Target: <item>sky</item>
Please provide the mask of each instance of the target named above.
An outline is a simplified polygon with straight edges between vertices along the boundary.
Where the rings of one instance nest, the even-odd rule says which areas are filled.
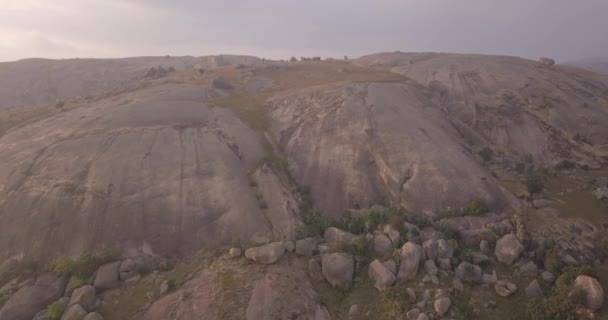
[[[384,51],[481,53],[520,56],[535,59],[546,55],[562,62],[593,57],[608,58],[608,0],[298,0],[68,0],[0,0],[0,61],[11,61],[31,57],[54,58],[108,58],[149,55],[178,55],[244,54],[273,59],[287,59],[292,56],[352,57]]]

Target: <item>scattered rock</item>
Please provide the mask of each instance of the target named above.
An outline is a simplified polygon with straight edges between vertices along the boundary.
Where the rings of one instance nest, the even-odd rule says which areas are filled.
[[[62,320],[83,320],[84,318],[87,314],[86,310],[81,306],[77,304],[68,308],[61,319]]]
[[[231,248],[229,251],[229,256],[232,258],[237,258],[241,256],[242,254],[242,250],[243,249],[239,248],[234,247],[236,248]]]
[[[96,312],[92,312],[92,313],[87,314],[83,320],[104,320],[103,316]]]
[[[415,309],[409,310],[406,314],[406,316],[408,320],[417,320],[421,312],[420,309],[416,308],[413,308]]]
[[[335,249],[339,249],[344,247],[344,246],[352,244],[352,243],[357,236],[353,234],[339,229],[334,227],[330,227],[325,230],[324,235],[324,239],[327,244],[331,247]]]
[[[481,240],[480,243],[480,248],[481,252],[485,253],[489,253],[490,251],[490,246],[488,241],[486,240]]]
[[[128,259],[123,261],[120,265],[119,272],[120,270],[120,277],[119,275],[120,280],[125,281],[129,279],[138,275],[137,266],[137,264],[132,259]]]
[[[434,307],[435,311],[440,315],[438,316],[443,316],[449,309],[451,304],[451,300],[447,297],[437,299],[434,303]]]
[[[426,259],[430,260],[434,260],[437,259],[438,253],[438,245],[436,240],[435,239],[431,239],[424,242],[423,241],[422,247],[424,251]]]
[[[159,293],[161,296],[167,294],[170,288],[169,283],[167,280],[164,280],[161,284],[160,286]]]
[[[96,294],[96,290],[94,286],[89,285],[85,285],[85,286],[75,289],[68,303],[68,307],[77,304],[81,306],[86,310],[92,310]]]
[[[418,316],[417,320],[429,320],[428,316],[424,313],[422,313]]]
[[[459,279],[458,278],[454,278],[453,281],[453,286],[456,290],[460,292],[464,291],[464,286],[463,282]]]
[[[554,205],[554,202],[550,200],[544,199],[536,199],[532,201],[534,207],[538,209]]]
[[[304,256],[312,256],[317,246],[317,240],[312,238],[307,238],[305,239],[297,240],[295,246],[295,250],[296,254]]]
[[[439,267],[440,269],[448,271],[451,270],[451,261],[450,259],[446,259],[440,258],[438,259]]]
[[[496,282],[495,287],[495,292],[499,295],[503,297],[507,297],[513,294],[517,291],[517,287],[514,283],[503,280],[500,280]]]
[[[599,310],[603,304],[604,298],[604,291],[601,285],[597,279],[583,275],[579,275],[575,280],[573,288],[574,293],[580,294],[583,304],[586,307],[593,310]]]
[[[409,302],[415,302],[416,300],[416,295],[415,291],[411,288],[406,288],[406,295]]]
[[[451,259],[453,255],[454,251],[454,250],[450,245],[448,241],[444,239],[439,239],[438,241],[437,239],[438,258],[449,259]]]
[[[383,230],[384,232],[392,242],[394,248],[398,248],[401,244],[401,238],[400,233],[389,224],[386,224]]]
[[[603,188],[598,188],[591,192],[598,200],[608,199],[608,187],[601,187]]]
[[[517,260],[523,251],[524,247],[519,241],[516,236],[512,234],[509,234],[504,236],[496,242],[495,254],[498,260],[503,263],[511,264]]]
[[[555,280],[555,275],[549,271],[544,271],[543,273],[542,271],[541,277],[545,282],[549,283],[553,283]]]
[[[118,286],[119,282],[119,269],[122,262],[115,262],[107,264],[101,266],[97,271],[94,283],[94,287],[102,289],[109,289]]]
[[[392,253],[393,249],[393,245],[391,241],[386,235],[382,234],[378,234],[374,236],[373,243],[373,247],[375,252],[381,255],[386,255]]]
[[[407,242],[401,249],[400,256],[400,264],[398,273],[397,278],[400,280],[412,280],[416,277],[422,256],[422,248],[418,245],[411,242]]]
[[[455,272],[457,277],[464,282],[477,283],[481,282],[482,278],[482,272],[480,267],[476,265],[471,264],[467,262],[461,262],[457,268]]]
[[[250,248],[245,251],[245,256],[250,259],[259,263],[266,264],[272,264],[278,261],[285,252],[285,248],[281,242],[274,242],[269,244],[257,247]]]
[[[488,256],[480,252],[473,252],[472,254],[471,252],[472,263],[478,265],[486,262],[490,260],[489,259]]]
[[[434,276],[438,273],[438,269],[433,260],[427,260],[424,265],[426,271],[429,275]]]
[[[521,266],[519,271],[522,276],[532,277],[536,277],[538,274],[538,268],[536,264],[532,261],[530,261]]]
[[[295,250],[295,246],[293,241],[284,241],[283,244],[285,248],[286,252],[293,252]]]
[[[333,286],[339,288],[348,288],[352,283],[354,271],[354,261],[352,255],[341,253],[330,253],[322,255],[321,260],[322,273],[326,280]]]
[[[368,271],[369,276],[373,283],[375,287],[379,290],[383,290],[393,285],[396,280],[395,275],[389,270],[378,260],[374,260],[369,266]]]
[[[356,304],[352,305],[351,306],[349,309],[349,313],[348,311],[350,317],[354,316],[358,314],[358,305]]]
[[[533,280],[526,289],[525,292],[527,297],[534,298],[542,297],[543,295],[542,289],[539,284],[537,280]]]

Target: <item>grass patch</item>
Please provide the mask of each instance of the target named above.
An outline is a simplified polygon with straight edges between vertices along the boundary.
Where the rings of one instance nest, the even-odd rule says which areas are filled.
[[[153,283],[149,283],[144,281],[140,281],[134,285],[127,287],[120,291],[120,294],[115,298],[116,303],[107,303],[102,306],[99,311],[104,317],[107,320],[118,320],[129,319],[147,305],[150,301],[147,295],[148,292],[157,292],[158,288]]]
[[[48,306],[47,314],[46,312],[46,318],[49,320],[60,320],[64,313],[66,308],[65,304],[59,302],[55,302]]]
[[[237,310],[239,310],[238,299],[238,294],[241,289],[240,285],[241,282],[236,273],[232,270],[225,270],[220,277],[220,285],[222,294],[220,304],[218,307],[217,313],[215,318],[219,320],[222,319],[238,319],[239,317]]]
[[[482,216],[490,211],[489,207],[486,202],[482,199],[477,198],[468,203],[464,206],[460,208],[452,209],[447,209],[440,213],[440,218],[447,218],[467,216]]]

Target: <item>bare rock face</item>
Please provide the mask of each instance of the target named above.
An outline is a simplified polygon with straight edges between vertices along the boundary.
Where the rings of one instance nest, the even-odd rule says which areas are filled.
[[[509,208],[515,205],[513,196],[494,182],[494,178],[486,172],[471,155],[463,150],[456,131],[445,118],[441,110],[421,93],[424,89],[418,86],[405,84],[373,83],[306,89],[290,95],[273,98],[269,102],[269,111],[274,123],[274,132],[287,156],[291,173],[300,184],[310,187],[316,205],[322,212],[340,213],[349,208],[368,207],[374,199],[381,197],[398,203],[412,211],[439,210],[448,206],[457,207],[465,205],[466,199],[483,198],[495,209]]]
[[[340,253],[329,253],[322,255],[321,259],[322,273],[326,280],[333,286],[339,288],[347,288],[352,284],[354,272],[354,262],[353,258],[350,254]]]
[[[568,157],[593,165],[605,162],[606,151],[601,147],[608,143],[608,127],[600,125],[608,122],[608,111],[605,107],[607,84],[602,78],[557,66],[549,68],[539,68],[539,62],[515,57],[432,53],[381,53],[362,57],[356,60],[357,64],[368,66],[374,65],[408,77],[430,88],[433,93],[433,99],[449,113],[450,121],[468,141],[482,145],[493,145],[518,155],[530,154],[536,163],[550,164],[553,159]],[[588,132],[584,139],[569,141],[563,137],[574,137],[580,132]],[[513,160],[521,160],[516,155]],[[586,119],[593,119],[590,123]]]
[[[120,274],[119,269],[122,262],[116,262],[103,265],[97,270],[95,279],[94,286],[101,289],[109,289],[118,286],[120,278]]]
[[[512,234],[508,234],[497,241],[495,249],[495,254],[498,260],[503,263],[510,264],[514,263],[519,257],[523,251],[524,247],[519,241],[516,236]]]
[[[603,304],[604,300],[604,292],[603,288],[597,279],[583,275],[579,275],[575,280],[573,288],[573,292],[580,294],[583,302],[584,306],[593,310],[597,310],[601,308]]]
[[[255,169],[263,154],[257,135],[245,125],[229,109],[209,107],[203,102],[217,96],[214,90],[187,85],[164,84],[92,103],[88,106],[62,113],[12,131],[0,137],[0,260],[16,257],[47,259],[63,254],[75,255],[103,247],[120,249],[131,254],[156,254],[168,256],[185,256],[202,248],[215,248],[239,238],[242,243],[263,243],[272,238],[288,239],[293,236],[297,211],[293,197],[271,170],[265,167]],[[265,212],[261,207],[255,189],[250,184],[250,171],[260,187],[267,205]]]
[[[327,245],[335,249],[340,249],[346,246],[351,244],[356,237],[356,235],[339,229],[334,227],[330,227],[325,230],[324,235],[324,239]]]

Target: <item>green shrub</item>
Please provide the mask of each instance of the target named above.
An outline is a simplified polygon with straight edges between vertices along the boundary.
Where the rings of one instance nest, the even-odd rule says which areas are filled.
[[[592,268],[588,266],[569,267],[558,277],[548,297],[544,299],[534,299],[529,302],[525,309],[525,319],[532,320],[543,320],[547,319],[560,320],[572,320],[576,319],[575,311],[580,302],[580,296],[571,293],[571,288],[575,279],[580,275],[588,275],[593,276],[594,272]]]
[[[489,212],[489,208],[485,201],[482,199],[475,199],[466,205],[462,210],[465,216],[466,215],[470,215],[477,216],[482,215],[488,212]]]
[[[299,237],[315,237],[322,236],[325,230],[331,225],[332,221],[328,218],[322,215],[319,211],[315,210],[311,210],[304,213],[303,218],[303,224],[298,231]]]
[[[380,293],[380,319],[399,319],[410,309],[410,305],[406,302],[408,299],[406,291],[407,285],[403,283],[394,286],[386,289]]]
[[[107,249],[103,249],[97,253],[89,252],[83,253],[77,260],[77,271],[76,275],[83,279],[87,279],[91,277],[98,268],[102,265],[119,260],[121,255],[118,252]]]
[[[63,303],[55,302],[48,306],[48,307],[46,316],[48,320],[60,320],[63,315],[65,311],[65,306]]]
[[[478,154],[485,162],[488,162],[492,160],[493,155],[493,151],[489,147],[485,147],[481,149]]]
[[[66,256],[60,256],[54,260],[51,264],[51,270],[57,273],[68,276],[75,274],[77,272],[78,266],[77,262],[71,258]]]
[[[86,281],[83,279],[77,276],[72,276],[74,277],[71,277],[69,282],[68,284],[68,288],[73,289],[71,290],[79,288],[85,285],[86,285]]]
[[[345,251],[352,254],[356,256],[367,257],[369,256],[369,245],[367,240],[364,235],[363,237],[362,235],[354,239],[352,243],[346,249],[345,247]]]
[[[536,174],[532,174],[528,176],[527,176],[525,180],[525,184],[529,193],[532,194],[537,194],[541,192],[544,188],[544,180],[540,175]]]

